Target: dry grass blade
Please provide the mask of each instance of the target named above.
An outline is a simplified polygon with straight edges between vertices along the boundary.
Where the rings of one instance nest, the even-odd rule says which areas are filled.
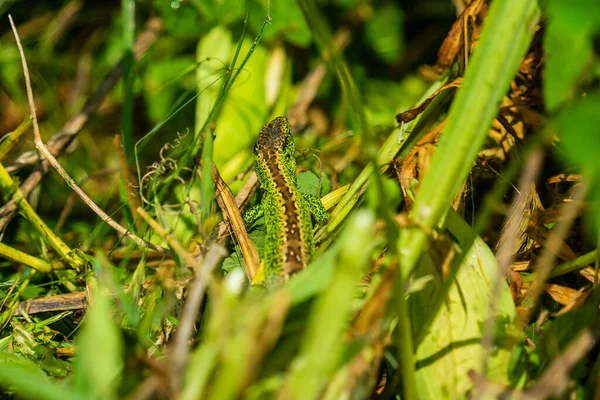
[[[438,52],[438,66],[445,68],[450,68],[456,57],[461,47],[461,37],[465,37],[462,34],[464,29],[465,21],[470,18],[475,18],[480,12],[483,6],[485,6],[484,2],[480,0],[475,0],[470,3],[463,11],[459,17],[457,18]]]
[[[258,179],[255,172],[252,171],[243,186],[235,197],[235,203],[237,207],[240,211],[244,210],[246,205],[249,201],[251,197],[256,191],[258,188]],[[219,225],[218,237],[217,241],[221,244],[224,244],[225,240],[228,235],[228,227],[226,221],[222,221]]]
[[[529,158],[524,169],[525,172],[521,178],[518,187],[518,191],[514,196],[507,219],[498,242],[497,249],[497,257],[499,268],[505,275],[509,275],[508,267],[509,267],[515,254],[526,239],[526,229],[531,217],[530,207],[533,199],[537,197],[534,183],[540,172],[543,158],[543,151],[538,148]]]
[[[448,89],[460,87],[462,83],[463,79],[462,78],[458,78],[453,81],[445,85],[436,91],[415,108],[406,111],[398,114],[396,117],[397,123],[407,123],[413,120],[426,109],[429,105],[439,94]]]
[[[87,296],[86,292],[77,292],[75,293],[69,293],[24,301],[20,302],[13,315],[18,315],[22,312],[29,314],[34,314],[46,312],[50,312],[85,309],[87,306]]]
[[[260,263],[258,253],[255,246],[249,238],[239,209],[235,199],[231,191],[227,185],[223,180],[214,162],[212,166],[213,181],[215,182],[216,198],[218,204],[222,211],[224,220],[228,222],[234,235],[239,243],[241,252],[244,260],[244,269],[250,282],[254,279]],[[200,174],[200,168],[197,173]]]
[[[534,270],[536,274],[536,281],[526,294],[523,302],[535,303],[544,290],[544,284],[551,273],[555,257],[555,249],[560,248],[564,238],[566,237],[582,203],[580,200],[583,200],[588,190],[586,183],[582,182],[577,188],[573,196],[573,202],[565,203],[562,206],[560,222],[557,223],[545,244],[542,253],[538,258],[534,266]]]

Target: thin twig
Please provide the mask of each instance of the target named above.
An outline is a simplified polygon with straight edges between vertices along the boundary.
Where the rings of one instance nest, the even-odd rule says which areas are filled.
[[[139,245],[148,247],[158,251],[167,252],[169,251],[140,238],[119,224],[96,204],[87,195],[68,174],[44,144],[40,134],[31,84],[27,63],[20,39],[11,15],[9,15],[10,22],[20,54],[24,73],[28,101],[33,124],[34,140],[36,147],[49,163],[61,176],[65,181],[95,213],[114,229],[122,235],[127,237]]]
[[[93,113],[97,110],[104,99],[123,76],[123,62],[121,61],[106,76],[78,113],[62,127],[60,131],[55,134],[48,140],[47,147],[54,156],[58,156],[67,149]],[[163,24],[160,18],[154,17],[149,19],[144,30],[138,37],[136,41],[135,54],[137,60],[156,40],[163,29]],[[31,192],[37,187],[48,168],[48,162],[44,160],[36,170],[30,174],[21,186],[21,192],[24,197],[28,197]],[[4,230],[17,212],[17,204],[11,200],[0,209],[0,232]],[[7,167],[7,171],[13,172],[24,166],[40,161],[40,154],[36,151],[24,153],[16,160],[16,164]]]

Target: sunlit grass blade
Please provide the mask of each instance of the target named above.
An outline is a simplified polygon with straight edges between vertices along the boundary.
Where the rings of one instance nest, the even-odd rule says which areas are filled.
[[[455,100],[452,104],[446,125],[428,171],[421,184],[410,218],[424,228],[433,229],[447,210],[453,198],[466,178],[471,166],[487,135],[488,130],[498,110],[501,98],[505,94],[521,60],[533,36],[534,29],[539,19],[539,10],[535,0],[510,0],[493,2],[483,28],[482,34],[466,72],[463,84],[458,90]],[[428,236],[423,229],[408,229],[403,231],[400,238],[402,274],[407,275],[415,268],[428,240]]]

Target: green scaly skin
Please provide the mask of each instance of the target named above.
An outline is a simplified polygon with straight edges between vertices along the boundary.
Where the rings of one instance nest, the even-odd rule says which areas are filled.
[[[254,148],[256,174],[263,192],[262,203],[245,213],[244,219],[247,226],[264,214],[266,229],[265,245],[263,258],[265,281],[270,284],[287,279],[307,266],[314,254],[314,241],[311,214],[315,215],[315,220],[320,223],[328,219],[328,214],[318,197],[300,193],[297,188],[296,177],[295,147],[289,122],[285,117],[278,117],[262,128]]]

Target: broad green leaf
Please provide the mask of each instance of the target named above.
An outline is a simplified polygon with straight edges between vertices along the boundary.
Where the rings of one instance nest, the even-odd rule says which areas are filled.
[[[545,73],[543,83],[544,95],[547,108],[552,111],[562,104],[570,100],[575,95],[580,82],[587,77],[589,80],[593,67],[594,53],[593,48],[595,35],[600,33],[600,3],[596,0],[583,0],[575,2],[568,2],[561,0],[549,0],[547,9],[548,23],[545,31],[544,46],[546,54]]]
[[[111,301],[95,279],[90,279],[90,285],[93,295],[93,299],[86,316],[82,330],[77,338],[78,346],[74,379],[78,390],[85,391],[90,398],[117,399],[117,388],[122,377],[123,365],[122,355],[123,351],[123,340],[119,329],[112,318]]]
[[[198,96],[196,103],[196,108],[195,129],[196,133],[204,127],[219,94],[222,85],[225,81],[223,78],[230,61],[232,46],[231,32],[219,26],[208,32],[198,43],[196,54],[196,61],[199,65],[196,74],[196,81]]]
[[[264,32],[264,40],[270,40],[278,37],[282,37],[293,44],[302,47],[307,47],[311,41],[311,33],[295,0],[280,0],[276,1],[270,1],[271,22],[269,28]],[[253,1],[250,14],[250,23],[254,30],[258,32],[263,24],[267,15],[267,0],[261,0],[259,1]]]
[[[75,400],[87,398],[82,395],[49,379],[37,366],[33,361],[18,356],[0,352],[0,386],[6,391],[14,391],[18,394],[18,398],[37,400]]]
[[[383,6],[376,9],[373,17],[367,21],[365,28],[366,37],[369,43],[373,48],[380,59],[386,63],[390,64],[396,62],[404,54],[404,40],[403,36],[404,26],[404,17],[401,9],[395,2],[390,2]]]
[[[218,119],[215,131],[214,152],[214,161],[217,165],[224,180],[228,181],[234,178],[240,171],[251,163],[253,158],[252,149],[255,140],[263,124],[267,122],[268,111],[265,99],[265,75],[267,56],[267,52],[262,46],[257,46],[228,94]],[[255,39],[247,36],[242,46],[240,58],[246,57]],[[238,59],[237,69],[241,60]]]
[[[477,237],[470,248],[463,248],[467,253],[446,299],[417,350],[417,386],[421,399],[463,398],[472,385],[467,373],[471,370],[481,372],[482,363],[487,362],[488,370],[488,378],[496,382],[508,383],[508,370],[510,355],[510,334],[515,328],[516,312],[508,286],[502,279],[498,298],[492,298],[492,290],[498,274],[498,268],[495,256],[481,238]],[[424,289],[411,295],[409,302],[413,326],[418,328],[426,318],[428,313],[435,312],[442,283],[438,267],[427,253],[416,272],[414,279],[421,277],[430,276],[434,278]],[[481,344],[483,325],[490,316],[490,304],[493,300],[496,320],[502,324],[500,332],[507,331],[509,335],[501,346],[497,346],[486,361],[484,348]],[[451,209],[446,220],[446,226],[456,239],[459,246],[467,245],[470,241],[468,235],[473,234],[472,229]]]
[[[297,185],[300,192],[302,193],[314,195],[321,197],[325,195],[330,192],[331,188],[331,182],[325,174],[321,174],[321,178],[315,173],[311,171],[304,171],[299,173],[297,179]]]

